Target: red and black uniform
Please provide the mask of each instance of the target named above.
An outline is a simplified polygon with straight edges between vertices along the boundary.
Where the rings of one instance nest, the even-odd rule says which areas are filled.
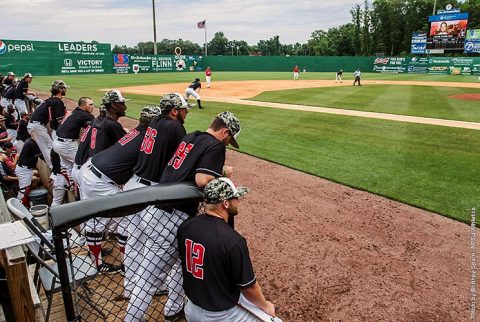
[[[37,122],[43,125],[49,124],[51,129],[56,130],[61,122],[66,113],[66,109],[64,103],[61,98],[55,97],[50,97],[37,107],[31,116],[31,122]]]
[[[246,289],[255,284],[256,280],[250,258],[246,240],[222,219],[205,214],[191,218],[180,225],[177,235],[183,274],[183,287],[188,298],[196,305],[208,311],[222,311],[230,309],[236,306],[239,300],[241,289]]]
[[[24,100],[25,98],[26,93],[28,92],[29,84],[25,79],[23,79],[19,81],[19,82],[16,86],[14,92],[14,97],[12,98],[17,99]]]
[[[123,137],[109,148],[100,152],[92,157],[91,162],[95,168],[99,170],[116,184],[121,185],[125,184],[133,174],[133,168],[137,162],[140,151],[140,147],[145,137],[146,129],[140,126],[139,126]]]
[[[95,154],[100,152],[111,146],[126,134],[126,132],[123,128],[119,122],[114,120],[108,116],[103,117],[95,119],[89,132],[90,140],[88,155],[89,157],[93,157]]]
[[[37,144],[33,139],[30,138],[25,141],[25,144],[19,157],[17,164],[17,166],[21,166],[25,167],[29,169],[36,169],[36,166],[38,161],[38,157],[42,158],[43,160],[43,156],[40,149]]]
[[[26,120],[21,119],[18,124],[17,135],[16,139],[19,141],[21,141],[25,142],[30,136],[27,129],[28,123],[28,121]]]
[[[85,128],[93,121],[94,117],[92,114],[84,110],[79,107],[76,107],[69,116],[65,118],[59,126],[58,126],[56,134],[60,138],[75,140],[79,138],[81,128]]]
[[[88,160],[89,156],[89,151],[91,139],[90,132],[92,125],[89,125],[85,130],[82,135],[79,139],[79,144],[76,155],[75,156],[75,165],[78,169],[80,167]],[[93,121],[94,124],[98,119],[98,118]]]
[[[184,126],[180,121],[163,116],[160,116],[153,119],[150,123],[145,136],[144,141],[140,148],[138,159],[133,171],[138,177],[146,179],[150,181],[158,183],[166,166],[178,145],[186,133]]]

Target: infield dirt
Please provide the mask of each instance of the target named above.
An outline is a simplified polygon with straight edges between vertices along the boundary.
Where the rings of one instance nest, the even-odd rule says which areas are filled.
[[[247,238],[257,278],[267,298],[276,305],[278,315],[285,321],[467,321],[470,316],[470,282],[471,274],[470,227],[447,218],[366,192],[357,190],[310,175],[229,150],[226,164],[234,166],[233,181],[240,186],[248,186],[251,192],[242,201],[235,228]],[[121,123],[128,128],[134,128],[137,123],[134,119],[122,118]],[[70,108],[75,106],[75,102],[67,101]]]

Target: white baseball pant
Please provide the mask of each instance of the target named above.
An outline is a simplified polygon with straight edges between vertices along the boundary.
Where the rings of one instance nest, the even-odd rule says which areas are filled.
[[[210,88],[211,82],[211,76],[206,76],[206,84],[207,88]]]
[[[164,315],[170,316],[176,314],[183,308],[184,300],[183,281],[180,260],[178,254],[178,246],[176,236],[178,228],[188,217],[188,215],[180,211],[174,209],[172,214],[151,206],[142,212],[142,219],[147,218],[142,223],[148,222],[148,226],[142,228],[148,237],[144,249],[144,255],[138,272],[139,280],[136,284],[132,292],[124,321],[142,321],[154,294],[157,288],[158,280],[162,280],[166,279],[169,293],[167,301],[164,307]]]
[[[294,80],[298,80],[299,76],[299,73],[298,72],[294,72],[293,74],[293,78]]]
[[[73,139],[65,139],[57,137],[54,141],[53,139],[52,147],[57,154],[59,155],[62,168],[64,168],[67,172],[68,177],[72,180],[72,172],[75,159],[76,153],[78,149],[78,141]]]
[[[53,166],[51,161],[50,154],[52,147],[53,142],[51,137],[49,136],[48,131],[46,127],[40,123],[35,121],[30,121],[27,126],[27,130],[32,138],[36,142],[39,147],[46,162],[51,170]]]
[[[20,154],[22,150],[25,143],[24,141],[18,140],[14,140],[13,142],[13,146],[14,145],[16,149],[18,154]]]
[[[66,179],[63,175],[59,174],[55,174],[51,173],[50,177],[53,181],[52,187],[53,197],[51,206],[53,207],[54,206],[59,205],[63,203],[66,191],[68,184]]]
[[[17,165],[15,169],[15,173],[18,179],[19,185],[19,191],[17,197],[20,200],[22,200],[24,196],[25,189],[31,185],[32,180],[34,172],[34,170],[23,166]]]
[[[122,191],[120,187],[117,185],[109,178],[93,166],[90,158],[82,167],[80,171],[80,185],[82,188],[82,200],[93,198],[97,198],[114,194]],[[101,244],[103,240],[103,234],[106,229],[121,236],[126,236],[126,229],[119,224],[122,218],[117,218],[95,217],[87,221],[84,228],[87,239],[87,243],[98,267],[102,262],[101,251]],[[125,245],[126,238],[119,237],[118,239],[120,247],[123,248]]]
[[[188,100],[189,96],[193,96],[195,99],[199,100],[201,99],[200,96],[193,88],[187,87],[185,91],[186,96],[186,100]]]
[[[9,129],[7,129],[8,136],[12,138],[12,143],[13,141],[14,139],[15,141],[17,134],[17,130]]]
[[[28,111],[25,100],[21,99],[15,99],[14,104],[19,114],[23,113],[28,113]]]
[[[9,104],[12,104],[12,101],[8,99],[2,97],[0,101],[0,106],[3,107],[4,111],[6,111]]]
[[[335,82],[339,81],[342,82],[344,82],[342,80],[342,76],[340,75],[336,75],[336,79]]]

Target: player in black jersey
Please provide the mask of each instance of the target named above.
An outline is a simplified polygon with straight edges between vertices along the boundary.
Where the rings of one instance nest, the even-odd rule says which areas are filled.
[[[203,109],[202,105],[201,104],[201,98],[199,94],[201,89],[201,85],[200,80],[201,79],[197,78],[186,88],[185,93],[186,100],[188,101],[189,96],[193,96],[197,101],[197,102],[199,109]],[[197,90],[198,88],[198,92],[197,94]]]
[[[20,189],[17,198],[22,200],[23,204],[29,207],[28,198],[29,193],[31,190],[30,186],[34,180],[37,181],[38,179],[34,176],[34,172],[36,168],[38,157],[43,158],[41,151],[39,147],[35,141],[31,138],[26,140],[22,150],[19,157],[15,171],[19,181],[19,187]]]
[[[239,119],[232,112],[222,112],[217,115],[206,132],[196,131],[185,136],[167,165],[159,183],[176,183],[190,181],[202,189],[210,180],[223,175],[230,176],[232,172],[230,167],[224,167],[226,147],[229,143],[238,148],[237,138],[241,129]],[[182,314],[184,299],[183,289],[179,282],[181,278],[180,259],[175,251],[176,245],[171,241],[175,240],[177,227],[190,216],[194,216],[197,211],[198,204],[190,204],[174,210],[170,213],[164,210],[158,209],[152,215],[152,220],[157,220],[160,224],[153,224],[154,229],[149,234],[150,245],[144,249],[144,257],[141,266],[147,269],[141,275],[143,281],[139,283],[141,287],[148,287],[154,285],[157,278],[162,279],[169,273],[170,277],[167,281],[169,296],[164,309],[164,314],[166,319]],[[135,319],[142,319],[142,315],[135,315]],[[168,224],[169,229],[162,229]],[[156,275],[149,273],[154,271]]]
[[[254,273],[250,258],[246,240],[227,223],[229,218],[238,215],[239,199],[247,193],[249,189],[242,187],[236,188],[231,180],[223,177],[209,181],[204,190],[204,196],[206,204],[205,214],[194,217],[186,221],[179,227],[177,236],[183,275],[183,288],[188,299],[185,310],[187,320],[192,322],[203,321],[259,321],[250,312],[244,309],[243,304],[249,302],[271,316],[275,317],[275,309],[273,304],[265,300]]]
[[[17,135],[18,121],[20,118],[17,112],[12,104],[9,104],[5,113],[3,113],[3,114],[5,118],[5,126],[7,129],[8,135],[13,139],[11,140],[15,140]]]
[[[20,82],[18,82],[15,88],[14,95],[14,104],[16,108],[19,113],[25,112],[29,112],[28,111],[25,100],[26,99],[26,95],[35,95],[35,93],[29,91],[28,88],[33,79],[33,77],[31,73],[26,73]]]
[[[30,136],[28,133],[27,127],[29,122],[29,116],[27,113],[23,113],[20,115],[20,119],[18,123],[17,134],[16,141],[15,139],[13,143],[17,151],[17,153],[20,153],[22,149],[25,142]]]
[[[13,98],[15,86],[16,85],[14,76],[16,75],[12,72],[8,72],[6,77],[2,79],[2,83],[0,87],[1,90],[0,95],[2,96],[0,102],[0,106],[2,109],[6,109],[9,104],[13,104]],[[9,98],[3,96],[3,95],[9,87],[12,92],[13,89],[13,91]]]
[[[65,115],[66,109],[62,99],[66,94],[67,85],[62,80],[57,80],[52,83],[51,90],[50,89],[52,96],[39,105],[32,114],[27,129],[33,140],[35,140],[41,150],[45,160],[49,168],[52,169],[52,163],[50,157],[50,152],[53,142],[46,126],[49,125],[52,130],[52,137],[55,137],[55,131]]]
[[[106,92],[102,99],[102,103],[99,109],[100,114],[85,131],[81,137],[74,164],[72,171],[72,177],[77,186],[80,199],[84,189],[79,184],[81,175],[80,171],[82,167],[90,157],[112,145],[126,133],[118,121],[120,117],[125,115],[126,107],[125,102],[127,102],[119,90],[111,90]],[[106,123],[104,121],[108,119]]]
[[[52,168],[52,172],[49,178],[49,183],[52,188],[52,200],[51,207],[62,204],[65,198],[66,189],[69,187],[69,184],[65,174],[63,172],[62,174],[60,157],[52,148],[51,153],[51,159],[53,167]]]
[[[154,117],[159,115],[160,111],[159,107],[147,106],[142,109],[138,127],[134,129],[108,148],[94,155],[84,166],[86,169],[82,170],[81,185],[83,193],[82,199],[87,199],[110,195],[122,191],[122,187],[129,179],[133,173],[133,167],[137,161],[139,152],[149,123]],[[127,237],[126,228],[128,221],[123,218],[121,223],[119,218],[96,218],[94,225],[87,224],[86,235],[89,248],[100,271],[111,271],[111,266],[102,265],[101,248],[104,237],[104,232],[107,228],[111,231],[118,231],[117,235],[121,252],[125,253],[125,244]]]
[[[147,133],[140,148],[139,157],[132,177],[125,186],[124,191],[152,185],[158,183],[165,167],[186,132],[183,125],[188,113],[190,106],[180,93],[168,93],[160,101],[161,115],[153,119],[148,126]],[[127,242],[125,262],[126,267],[125,284],[125,299],[131,294],[131,300],[127,309],[126,320],[134,320],[143,315],[148,307],[148,303],[157,289],[153,284],[148,287],[138,284],[138,278],[143,274],[138,271],[144,268],[140,267],[143,258],[144,247],[149,247],[150,241],[147,236],[157,223],[151,222],[151,212],[147,211],[130,216],[128,228],[129,236]],[[136,272],[135,276],[131,272]]]
[[[90,125],[94,118],[92,114],[94,107],[94,102],[88,97],[81,97],[78,102],[78,106],[71,113],[67,113],[62,122],[58,127],[56,133],[56,137],[53,141],[52,149],[59,154],[62,168],[65,169],[70,185],[73,183],[72,172],[73,166],[78,148],[78,140],[80,136],[81,129],[83,129]]]

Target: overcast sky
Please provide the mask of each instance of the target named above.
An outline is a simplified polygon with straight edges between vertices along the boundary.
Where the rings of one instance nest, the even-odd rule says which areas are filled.
[[[351,21],[349,10],[356,4],[363,5],[363,0],[334,0],[330,1],[312,0],[207,0],[201,1],[183,0],[156,0],[157,39],[182,39],[204,44],[204,30],[196,27],[198,21],[206,20],[208,42],[216,31],[223,31],[229,40],[244,40],[251,45],[279,34],[281,43],[306,42],[314,30],[331,28]],[[141,41],[153,40],[152,13],[152,0],[0,0],[0,39],[14,39],[68,41],[87,41],[96,40],[103,43],[134,45]]]

